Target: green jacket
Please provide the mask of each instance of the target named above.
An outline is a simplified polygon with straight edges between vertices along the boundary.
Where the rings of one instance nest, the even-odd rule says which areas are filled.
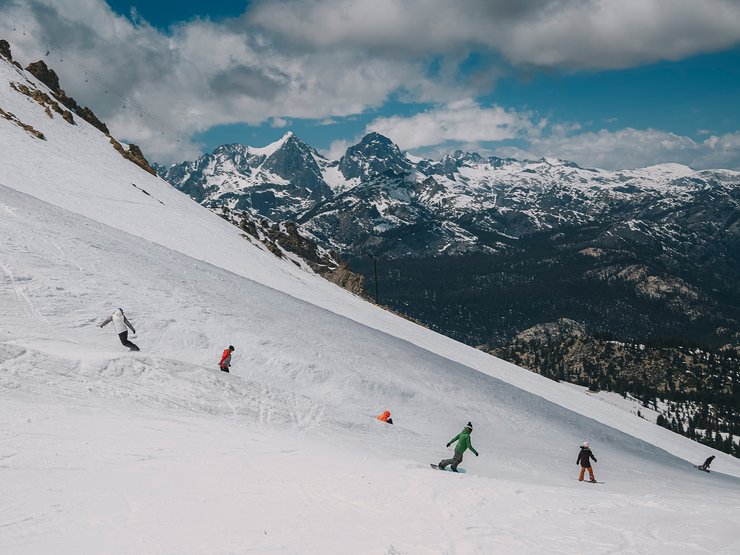
[[[472,445],[470,438],[470,433],[466,427],[463,431],[448,442],[447,447],[449,447],[452,443],[456,441],[458,442],[455,448],[455,452],[460,454],[464,453],[468,448],[478,457],[478,453]]]

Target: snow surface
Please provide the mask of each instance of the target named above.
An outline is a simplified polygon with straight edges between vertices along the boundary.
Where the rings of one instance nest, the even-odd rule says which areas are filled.
[[[740,461],[685,439],[582,391],[543,378],[389,314],[249,242],[238,229],[124,159],[99,132],[78,118],[74,127],[8,87],[8,81],[35,80],[0,61],[0,107],[47,135],[43,142],[7,120],[0,118],[0,553],[316,553],[740,553]],[[473,442],[481,457],[465,454],[465,476],[433,471],[427,465],[451,454],[444,446],[469,419],[474,423]],[[121,305],[136,328],[140,353],[125,352],[111,328],[96,325]],[[580,442],[590,440],[597,459],[595,473],[605,484],[578,484],[575,460]],[[215,369],[222,348],[235,344],[233,374]],[[711,475],[692,468],[711,454],[717,455]],[[387,408],[397,424],[390,427],[373,419]]]

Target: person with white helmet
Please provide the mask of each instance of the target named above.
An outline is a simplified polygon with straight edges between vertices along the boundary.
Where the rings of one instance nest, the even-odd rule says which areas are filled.
[[[114,313],[102,322],[99,326],[102,328],[111,322],[113,322],[114,328],[118,334],[121,342],[124,346],[129,347],[130,351],[140,351],[139,347],[130,341],[128,339],[128,333],[127,326],[135,334],[136,332],[133,326],[126,317],[122,308],[117,308]]]
[[[590,449],[590,445],[588,441],[584,441],[580,448],[580,450],[576,463],[581,465],[581,470],[579,478],[579,481],[583,481],[586,470],[589,472],[591,482],[596,482],[590,461],[592,458],[595,463],[597,460]]]

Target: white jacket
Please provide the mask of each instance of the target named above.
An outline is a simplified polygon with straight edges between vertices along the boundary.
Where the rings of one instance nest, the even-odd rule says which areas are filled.
[[[112,321],[114,326],[115,331],[119,334],[127,331],[127,325],[133,333],[136,333],[134,328],[123,313],[120,308],[115,310],[113,314],[100,324],[101,329],[103,327]]]

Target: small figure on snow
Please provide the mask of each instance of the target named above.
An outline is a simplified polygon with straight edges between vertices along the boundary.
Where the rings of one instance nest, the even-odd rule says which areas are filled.
[[[229,369],[231,364],[231,354],[235,349],[233,345],[231,345],[223,351],[221,359],[219,363],[219,369],[224,372],[229,373]]]
[[[590,461],[592,458],[595,463],[597,460],[590,449],[590,445],[588,441],[585,441],[580,448],[580,451],[576,463],[581,465],[581,470],[579,478],[579,481],[583,481],[586,470],[589,472],[591,482],[596,482]]]
[[[139,347],[130,341],[128,339],[128,333],[127,326],[135,334],[136,332],[133,326],[126,317],[122,308],[117,308],[112,315],[105,319],[99,326],[102,328],[112,321],[116,332],[117,332],[120,340],[124,346],[129,347],[130,351],[140,351]]]
[[[702,465],[698,466],[697,468],[704,471],[709,472],[709,468],[715,457],[716,456],[709,456]]]
[[[380,415],[376,417],[379,420],[388,424],[393,424],[393,420],[392,420],[390,411],[386,410]]]
[[[445,470],[446,466],[451,465],[451,469],[453,472],[457,472],[457,467],[463,460],[463,454],[469,448],[477,457],[479,454],[471,444],[470,436],[473,428],[471,422],[468,422],[463,431],[448,442],[446,446],[449,448],[452,443],[457,441],[457,445],[455,447],[455,453],[452,459],[441,460],[438,465],[439,469]]]

